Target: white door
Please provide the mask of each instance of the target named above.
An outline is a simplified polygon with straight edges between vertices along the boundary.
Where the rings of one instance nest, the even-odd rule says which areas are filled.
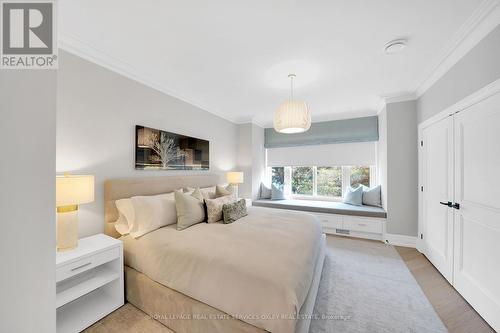
[[[421,233],[423,234],[424,254],[451,284],[453,280],[453,209],[445,204],[453,202],[453,115],[422,129],[423,150],[422,157],[423,174],[422,213],[423,229]]]
[[[495,95],[460,112],[455,115],[455,201],[460,204],[459,209],[454,209],[455,219],[455,242],[454,286],[495,330],[500,331],[500,93]]]

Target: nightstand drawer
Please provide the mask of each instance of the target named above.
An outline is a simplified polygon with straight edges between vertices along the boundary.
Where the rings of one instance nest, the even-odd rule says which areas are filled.
[[[56,282],[63,280],[103,264],[107,262],[111,261],[120,257],[120,247],[116,247],[111,249],[85,257],[81,259],[65,265],[56,269]]]
[[[347,215],[344,219],[344,228],[349,230],[373,233],[382,233],[382,222],[377,219],[357,217],[347,217]]]

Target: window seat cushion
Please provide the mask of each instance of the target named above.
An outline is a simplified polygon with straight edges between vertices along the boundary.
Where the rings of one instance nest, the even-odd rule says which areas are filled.
[[[277,201],[262,199],[258,200],[254,200],[251,205],[256,206],[273,208],[294,210],[312,212],[325,213],[368,217],[381,218],[386,218],[387,214],[383,208],[363,205],[361,206],[355,206],[339,202],[304,200],[294,200],[290,199]]]

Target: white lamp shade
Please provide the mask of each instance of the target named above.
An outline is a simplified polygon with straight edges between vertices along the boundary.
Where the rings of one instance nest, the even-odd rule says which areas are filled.
[[[65,175],[56,177],[56,207],[76,205],[92,202],[94,201],[94,176],[88,175]]]
[[[231,184],[240,184],[244,182],[244,173],[242,172],[228,172],[226,176],[227,178],[227,182]]]
[[[282,133],[299,133],[307,131],[311,125],[311,118],[308,106],[305,102],[292,100],[283,103],[280,105],[275,114],[274,123],[274,127],[277,132]]]

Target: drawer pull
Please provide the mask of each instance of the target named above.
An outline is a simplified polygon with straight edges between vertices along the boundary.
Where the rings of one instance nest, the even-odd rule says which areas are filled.
[[[91,262],[88,262],[88,263],[80,265],[81,266],[76,267],[71,269],[71,271],[75,271],[85,267],[91,265]]]
[[[362,226],[363,227],[367,226],[367,224],[363,223],[358,223],[358,226]]]

